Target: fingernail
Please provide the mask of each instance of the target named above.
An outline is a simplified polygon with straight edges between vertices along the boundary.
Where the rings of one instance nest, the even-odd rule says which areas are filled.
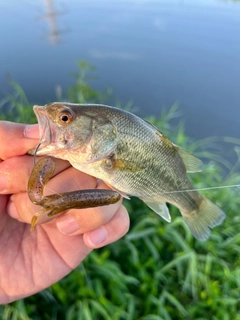
[[[26,138],[35,139],[39,139],[39,128],[38,124],[34,124],[32,125],[27,125],[24,130],[24,135]]]
[[[88,240],[91,245],[94,246],[100,245],[103,241],[107,239],[108,234],[107,230],[104,228],[102,227],[97,229],[93,231],[91,231],[88,235]]]
[[[5,175],[1,174],[0,175],[0,192],[2,192],[6,190],[8,185],[8,183]]]
[[[75,218],[68,214],[65,214],[58,218],[56,222],[58,230],[63,234],[68,235],[72,234],[78,230],[79,230],[79,226]]]

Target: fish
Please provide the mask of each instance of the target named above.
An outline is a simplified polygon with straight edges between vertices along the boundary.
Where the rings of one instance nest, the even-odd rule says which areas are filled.
[[[77,104],[65,102],[55,102],[41,106],[35,105],[33,109],[36,115],[40,130],[40,145],[37,151],[37,155],[43,155],[66,160],[75,168],[105,182],[110,188],[116,191],[122,196],[128,199],[132,196],[137,197],[169,223],[171,219],[167,203],[171,204],[178,208],[182,215],[183,219],[188,226],[193,236],[202,242],[209,238],[211,229],[222,223],[225,218],[225,213],[216,205],[203,195],[196,191],[187,176],[187,173],[198,172],[202,170],[202,161],[186,150],[173,143],[153,125],[132,113],[115,107],[98,104]]]

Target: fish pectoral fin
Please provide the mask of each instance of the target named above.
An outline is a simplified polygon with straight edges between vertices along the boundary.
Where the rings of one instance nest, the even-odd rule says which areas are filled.
[[[89,155],[88,162],[94,162],[104,158],[104,157],[108,156],[111,152],[115,150],[116,147],[118,142],[117,131],[116,129],[110,121],[99,121],[102,119],[98,119],[98,122],[96,123],[93,121],[92,135],[87,146],[89,150]]]
[[[149,207],[159,215],[165,220],[168,222],[171,222],[171,217],[167,206],[166,203],[162,203],[156,202],[151,201],[142,199],[148,207]]]
[[[202,171],[202,161],[184,149],[176,145],[174,145],[183,161],[186,168],[186,172],[192,173],[194,172],[198,172]]]
[[[130,200],[130,197],[125,193],[121,191],[114,187],[110,184],[105,181],[103,182],[111,189],[117,192],[124,198],[128,200]]]

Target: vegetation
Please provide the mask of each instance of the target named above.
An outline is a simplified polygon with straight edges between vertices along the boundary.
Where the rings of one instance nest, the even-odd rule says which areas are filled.
[[[131,217],[131,229],[125,237],[115,243],[91,253],[82,264],[69,275],[43,292],[22,300],[0,307],[0,318],[4,320],[13,319],[25,319],[108,320],[156,320],[187,319],[203,320],[208,319],[240,320],[240,233],[240,219],[238,212],[240,201],[237,189],[227,188],[206,191],[202,192],[227,212],[227,218],[222,225],[214,229],[209,240],[205,242],[199,242],[192,237],[176,208],[169,206],[174,221],[169,224],[154,213],[138,199],[124,202]],[[240,155],[236,147],[236,164],[229,174],[230,163],[220,158],[217,144],[215,139],[193,142],[184,133],[184,125],[180,122],[176,127],[171,125],[173,118],[179,117],[177,107],[173,106],[170,110],[162,112],[159,118],[147,118],[172,140],[208,161],[202,173],[197,173],[190,176],[196,188],[203,188],[240,183],[236,170],[240,163]],[[33,122],[32,110],[22,89],[17,84],[13,83],[14,92],[2,102],[0,119]],[[69,89],[69,99],[75,102],[95,101],[100,102],[103,96],[89,87],[85,76],[92,72],[87,63],[81,63],[79,72],[75,74],[76,84]]]

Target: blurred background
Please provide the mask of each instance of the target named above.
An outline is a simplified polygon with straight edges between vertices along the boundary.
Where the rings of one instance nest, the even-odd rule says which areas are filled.
[[[240,111],[240,1],[222,0],[117,0],[113,1],[107,0],[0,0],[0,100],[9,90],[8,79],[11,78],[22,86],[31,104],[44,104],[56,100],[56,92],[63,92],[75,81],[70,73],[76,71],[76,62],[84,60],[96,67],[98,79],[92,83],[95,90],[104,90],[108,87],[112,88],[114,95],[108,102],[114,105],[117,100],[124,104],[130,100],[134,103],[140,116],[152,115],[159,116],[163,106],[169,108],[177,101],[184,118],[186,134],[196,139],[212,136],[224,136],[239,137]]]
[[[0,307],[0,319],[33,320],[93,320],[167,320],[240,319],[240,243],[239,188],[221,188],[221,186],[240,185],[240,155],[240,0],[44,0],[0,0],[0,119],[31,123],[36,120],[32,111],[32,104],[43,104],[62,99],[74,102],[101,102],[133,109],[134,113],[147,118],[175,143],[192,152],[206,162],[202,173],[190,175],[193,185],[225,211],[227,216],[223,224],[212,231],[210,239],[205,242],[196,241],[191,235],[177,209],[170,205],[172,223],[168,224],[136,198],[123,202],[130,214],[131,227],[127,235],[115,243],[94,251],[69,275],[45,290],[31,297]]]

